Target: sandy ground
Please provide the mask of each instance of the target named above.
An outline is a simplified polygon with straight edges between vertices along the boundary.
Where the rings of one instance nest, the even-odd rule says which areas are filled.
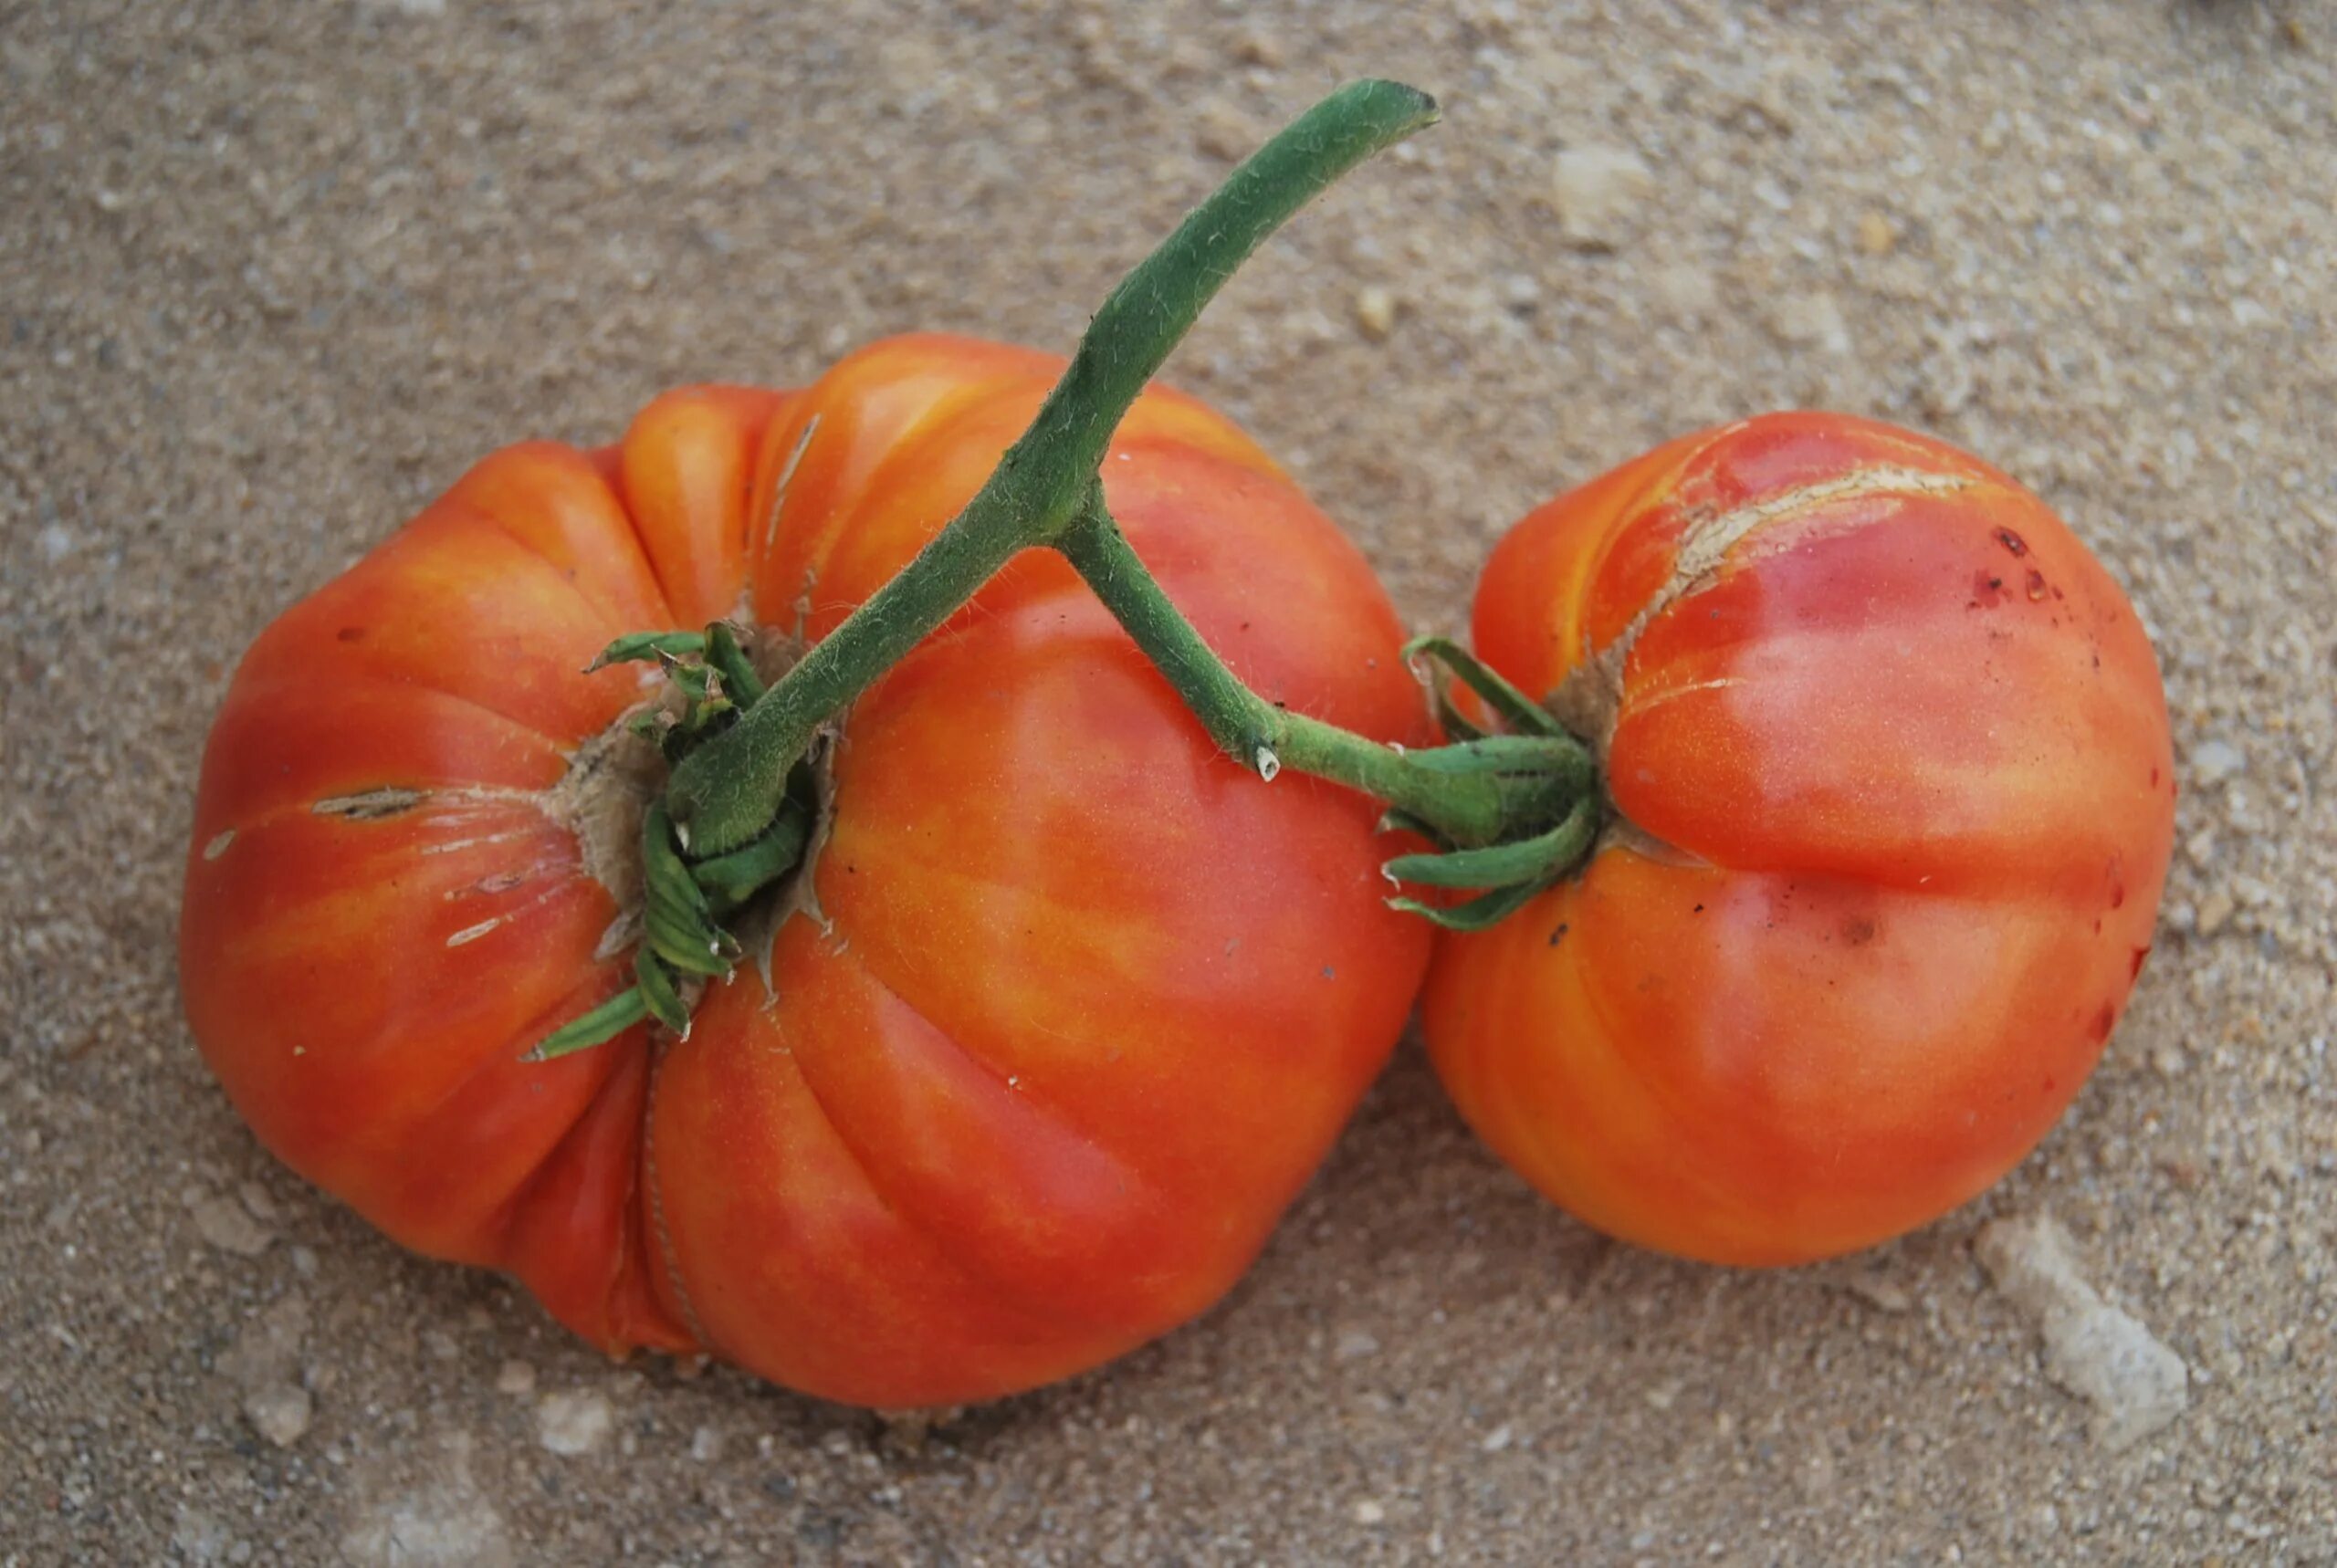
[[[2337,505],[2337,14],[2318,5],[2109,0],[2030,5],[1389,4],[750,7],[328,1],[307,5],[0,5],[0,1562],[363,1563],[2323,1563],[2337,1561],[2337,1418],[2331,1324],[2337,1125],[2331,1075]],[[491,446],[529,434],[602,440],[661,386],[693,378],[801,381],[849,344],[915,326],[1067,345],[1110,279],[1259,136],[1343,75],[1402,74],[1444,97],[1448,123],[1352,182],[1241,278],[1171,369],[1245,421],[1368,545],[1412,621],[1452,627],[1488,538],[1530,503],[1677,430],[1785,402],[1877,412],[1974,446],[2041,489],[2130,586],[2160,644],[2188,782],[2160,948],[2098,1075],[2047,1146],[1985,1202],[1872,1257],[1793,1273],[1727,1274],[1616,1249],[1546,1208],[1472,1143],[1410,1046],[1247,1283],[1205,1321],[1101,1373],[923,1431],[794,1397],[718,1369],[604,1364],[502,1281],[405,1257],[270,1163],[210,1083],[177,1014],[170,943],[197,748],[236,655],[278,608],[333,573]],[[1987,1219],[2054,1213],[2080,1274],[2188,1366],[2188,1410],[2122,1450],[2041,1348],[2034,1295],[1992,1285],[1973,1244]],[[1627,158],[1588,193],[1558,175],[1563,149]]]

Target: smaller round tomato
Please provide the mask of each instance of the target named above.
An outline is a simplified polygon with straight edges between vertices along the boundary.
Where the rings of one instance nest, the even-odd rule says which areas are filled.
[[[2120,588],[2044,503],[2005,476],[1938,442],[1865,420],[1797,413],[1754,419],[1678,440],[1537,509],[1493,553],[1474,606],[1477,653],[1590,742],[1599,758],[1611,818],[1586,867],[1495,927],[1442,937],[1425,997],[1425,1029],[1439,1071],[1469,1121],[1530,1183],[1587,1222],[1629,1241],[1711,1261],[1780,1265],[1855,1249],[1923,1224],[1975,1196],[2027,1154],[2070,1103],[2103,1048],[2147,955],[2171,843],[2175,788],[2164,700],[2149,641]]]

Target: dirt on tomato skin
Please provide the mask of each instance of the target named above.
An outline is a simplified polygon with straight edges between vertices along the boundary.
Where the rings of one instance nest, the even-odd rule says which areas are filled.
[[[2337,1092],[2332,1083],[2337,622],[2329,410],[2337,406],[2337,23],[2301,1],[2073,0],[2054,6],[1791,5],[1155,5],[684,7],[587,0],[549,16],[485,0],[335,0],[312,6],[22,6],[0,40],[0,1556],[30,1563],[2324,1563],[2337,1556],[2328,1437]],[[802,382],[853,344],[919,327],[1067,348],[1111,282],[1252,144],[1341,75],[1399,73],[1444,97],[1446,122],[1327,197],[1234,281],[1168,375],[1231,412],[1365,545],[1418,630],[1457,632],[1490,541],[1527,507],[1669,436],[1787,403],[1859,411],[1940,434],[2038,490],[2128,589],[2160,653],[2177,737],[2178,852],[2150,963],[2070,1118],[1996,1194],[1892,1248],[1818,1270],[1722,1273],[1611,1245],[1547,1208],[1469,1137],[1409,1048],[1242,1289],[1196,1326],[1072,1385],[914,1427],[801,1399],[692,1361],[610,1364],[498,1280],[406,1257],[273,1164],[207,1078],[179,1018],[171,954],[197,758],[236,657],[276,612],[343,568],[494,446],[529,435],[603,443],[660,389],[691,380]],[[1970,1245],[1985,1219],[2054,1213],[2090,1282],[2189,1364],[2188,1412],[2129,1450],[2109,1452]],[[2032,564],[1999,539],[1975,559],[2025,607]]]

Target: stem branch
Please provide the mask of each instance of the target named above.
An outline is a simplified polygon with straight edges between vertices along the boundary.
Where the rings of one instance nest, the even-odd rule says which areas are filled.
[[[691,755],[674,772],[665,800],[692,854],[711,855],[736,849],[759,834],[777,811],[789,770],[806,751],[819,728],[941,623],[1021,549],[1054,542],[1073,522],[1128,407],[1240,263],[1304,204],[1353,167],[1436,119],[1434,100],[1410,88],[1389,81],[1361,81],[1336,90],[1269,141],[1188,216],[1170,237],[1124,279],[1098,310],[1066,371],[1033,420],[974,498],[904,570],[815,647],[725,736]]]
[[[1523,791],[1548,775],[1454,770],[1426,759],[1453,760],[1450,753],[1410,755],[1395,747],[1270,703],[1245,685],[1210,649],[1151,575],[1105,507],[1099,485],[1057,547],[1221,746],[1239,762],[1270,779],[1285,766],[1343,784],[1386,801],[1462,844],[1489,843],[1512,823]]]

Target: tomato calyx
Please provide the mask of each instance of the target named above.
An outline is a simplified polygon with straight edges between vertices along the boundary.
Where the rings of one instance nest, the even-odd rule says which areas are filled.
[[[642,811],[639,841],[642,899],[633,986],[550,1034],[528,1053],[528,1060],[545,1061],[596,1046],[650,1019],[686,1040],[697,994],[707,982],[728,979],[749,949],[730,927],[754,916],[765,895],[799,881],[817,842],[822,789],[819,770],[825,748],[817,747],[791,773],[786,791],[763,832],[727,853],[694,862],[662,798]],[[658,748],[669,765],[678,765],[698,747],[731,729],[769,691],[736,629],[718,621],[699,632],[678,631],[633,633],[613,642],[588,667],[588,672],[627,662],[656,663],[668,679],[665,698],[627,719],[626,730]]]
[[[1469,891],[1476,895],[1456,904],[1434,903],[1402,894],[1388,900],[1391,906],[1457,931],[1479,931],[1497,923],[1578,869],[1593,849],[1609,815],[1592,750],[1548,711],[1451,639],[1427,635],[1407,644],[1404,652],[1427,685],[1439,722],[1452,743],[1410,758],[1417,765],[1455,775],[1494,779],[1503,801],[1503,826],[1487,842],[1463,844],[1420,814],[1397,806],[1383,818],[1382,828],[1415,832],[1437,846],[1432,852],[1395,856],[1382,869],[1390,881],[1442,892]],[[1480,716],[1466,716],[1456,704],[1445,674],[1461,683],[1481,704]]]

